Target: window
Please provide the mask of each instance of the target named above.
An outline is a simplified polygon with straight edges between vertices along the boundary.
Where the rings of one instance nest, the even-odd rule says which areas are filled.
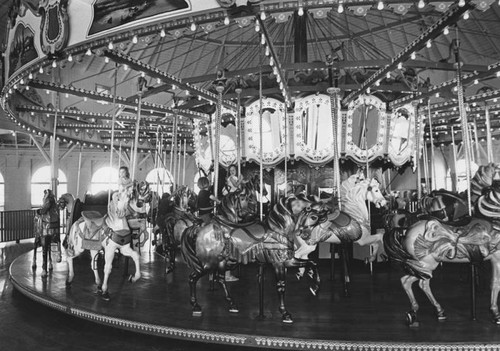
[[[158,194],[162,194],[165,192],[171,192],[171,185],[173,184],[173,180],[170,172],[163,168],[155,168],[148,173],[145,180],[150,184],[151,190],[160,193]]]
[[[118,178],[119,178],[117,169],[107,166],[99,169],[94,173],[91,180],[90,191],[91,194],[96,194],[102,191],[114,190],[118,190]]]
[[[456,161],[455,168],[456,168],[457,178],[458,182],[456,191],[460,193],[467,190],[468,186],[466,175],[466,164],[465,159],[461,159]],[[451,170],[449,169],[447,173],[446,182],[446,190],[452,190]],[[479,166],[473,162],[471,162],[471,177],[473,177],[478,170]]]
[[[51,182],[51,173],[50,166],[45,166],[40,168],[33,174],[31,182],[31,203],[32,207],[38,207],[42,206],[43,202],[44,190],[48,189],[52,189]],[[58,178],[59,183],[57,189],[57,195],[59,196],[67,192],[67,179],[65,174],[59,169]],[[3,190],[2,192],[2,199],[3,197]]]
[[[4,208],[5,202],[5,183],[2,174],[0,174],[0,211],[4,211],[6,209]]]

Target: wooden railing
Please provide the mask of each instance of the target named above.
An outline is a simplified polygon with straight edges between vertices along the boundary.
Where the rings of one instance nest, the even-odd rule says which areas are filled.
[[[0,242],[17,241],[25,239],[29,239],[34,237],[34,217],[37,211],[33,210],[20,210],[16,211],[0,211]]]

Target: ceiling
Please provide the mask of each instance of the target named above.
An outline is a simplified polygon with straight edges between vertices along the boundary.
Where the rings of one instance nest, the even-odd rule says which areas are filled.
[[[332,72],[340,89],[343,103],[348,103],[361,87],[378,96],[392,108],[415,99],[421,99],[421,108],[427,108],[427,99],[430,99],[432,115],[435,121],[435,137],[438,142],[449,142],[448,128],[452,122],[457,123],[455,80],[457,76],[453,46],[457,38],[460,44],[459,53],[464,81],[466,100],[477,101],[477,106],[470,106],[469,119],[475,118],[481,135],[484,122],[484,103],[491,105],[492,131],[500,133],[500,107],[492,102],[500,85],[495,69],[488,66],[500,62],[500,5],[495,1],[484,11],[477,8],[484,5],[470,3],[469,19],[459,16],[447,27],[448,35],[441,31],[430,41],[430,47],[424,42],[413,51],[416,55],[400,60],[403,65],[397,67],[394,59],[440,21],[450,3],[433,2],[420,8],[417,2],[385,1],[383,10],[376,10],[377,2],[345,2],[344,11],[339,13],[337,5],[329,6],[300,6],[301,2],[283,18],[279,18],[280,11],[268,11],[261,15],[261,7],[277,1],[267,0],[255,5],[228,8],[229,22],[220,21],[199,23],[196,27],[171,31],[164,36],[159,32],[147,32],[137,37],[137,42],[132,36],[113,42],[113,48],[102,47],[103,51],[117,52],[130,59],[137,60],[194,86],[216,93],[214,82],[218,71],[224,71],[224,99],[236,102],[236,88],[241,88],[242,105],[247,105],[259,98],[260,73],[262,73],[262,94],[282,99],[283,91],[279,87],[261,41],[263,32],[271,44],[272,54],[284,70],[285,92],[293,99],[316,93],[325,93],[330,84],[326,57],[331,54],[333,61]],[[114,92],[116,78],[116,95],[132,103],[138,99],[137,86],[142,70],[125,67],[96,54],[88,56],[83,52],[74,56],[70,63],[67,59],[59,60],[57,68],[46,70],[34,78],[41,82],[59,81],[62,85],[93,91],[102,88]],[[141,99],[149,103],[207,113],[214,112],[215,106],[172,84],[146,75],[145,87]],[[112,114],[116,107],[112,102],[98,101],[83,96],[67,95],[60,90],[60,109],[83,111],[83,116],[67,116],[68,128],[94,128],[97,118],[85,112]],[[143,111],[144,115],[141,137],[154,144],[155,128],[159,125],[171,134],[173,121],[169,116]],[[135,109],[125,104],[122,110],[122,128],[117,135],[123,140],[132,139],[135,120],[126,118],[135,114]],[[22,91],[30,101],[42,101],[45,106],[53,100],[53,92],[35,84],[29,92]],[[190,119],[180,120],[180,139],[192,143],[192,127]],[[4,34],[9,2],[2,2],[0,6],[1,39]],[[110,132],[100,124],[98,131],[104,139]],[[489,91],[496,92],[485,97],[476,96]],[[252,16],[248,26],[241,21]],[[299,7],[303,7],[303,15],[299,15]],[[0,138],[12,138],[9,133]],[[256,31],[257,22],[261,31]]]

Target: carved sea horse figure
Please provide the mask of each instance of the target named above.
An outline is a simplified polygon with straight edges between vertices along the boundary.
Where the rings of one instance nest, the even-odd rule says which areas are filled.
[[[328,211],[324,206],[318,205],[309,207],[297,216],[293,215],[291,210],[292,202],[296,200],[294,195],[281,199],[270,212],[264,224],[252,220],[242,223],[237,222],[245,217],[245,209],[251,208],[248,201],[254,201],[250,196],[251,192],[244,191],[227,194],[220,205],[222,209],[214,218],[213,222],[207,225],[195,225],[187,229],[181,240],[181,252],[186,262],[192,271],[189,277],[192,310],[193,316],[201,316],[202,310],[197,300],[196,287],[198,281],[201,277],[210,272],[217,272],[216,279],[221,285],[229,306],[229,312],[237,313],[238,309],[226,286],[225,279],[225,273],[228,265],[239,263],[246,264],[251,262],[268,263],[273,266],[276,276],[276,286],[280,301],[279,309],[284,323],[293,323],[293,318],[284,305],[286,268],[304,266],[307,262],[295,260],[293,256],[295,239],[297,235],[308,236],[322,236],[315,231],[329,230],[317,225],[326,220]]]
[[[414,282],[418,281],[419,285],[435,308],[438,320],[446,320],[444,310],[433,295],[430,286],[430,281],[432,273],[441,262],[476,262],[484,260],[490,260],[492,264],[492,275],[490,309],[495,323],[500,325],[500,315],[497,302],[500,289],[500,179],[493,179],[491,187],[478,200],[478,213],[468,219],[468,224],[462,221],[461,225],[450,225],[435,219],[420,220],[409,228],[404,237],[400,237],[395,230],[384,237],[384,242],[387,254],[392,259],[401,263],[406,273],[401,279],[401,283],[411,303],[411,309],[407,314],[407,321],[410,326],[418,326],[417,314],[419,306],[413,293],[412,286]]]
[[[91,256],[91,267],[94,273],[97,290],[104,300],[109,300],[110,296],[108,290],[108,281],[112,268],[112,264],[116,249],[124,255],[132,258],[135,264],[135,274],[128,279],[132,282],[136,282],[141,277],[138,252],[131,247],[132,233],[128,225],[126,217],[129,200],[129,194],[126,192],[114,192],[111,196],[107,214],[103,217],[98,211],[83,211],[80,219],[75,222],[71,228],[68,238],[66,251],[68,267],[68,273],[66,285],[69,289],[74,278],[74,274],[73,259],[78,256],[86,250],[90,250]],[[104,272],[104,280],[101,279],[97,270],[96,260],[98,253],[103,248],[105,261]]]

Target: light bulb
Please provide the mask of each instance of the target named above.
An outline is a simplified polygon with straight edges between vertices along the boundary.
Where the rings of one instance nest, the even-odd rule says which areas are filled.
[[[138,42],[138,39],[136,35],[134,35],[132,39],[132,43],[135,44]]]
[[[262,34],[261,37],[261,43],[263,46],[266,42],[265,36]]]
[[[191,31],[196,31],[197,26],[196,25],[194,22],[192,22],[190,27]]]
[[[109,63],[109,58],[107,57],[105,57],[105,63]]]
[[[439,98],[440,96],[439,92],[438,91],[435,95],[436,98]]]
[[[44,73],[43,67],[40,67],[39,69],[39,73],[42,74]]]
[[[479,84],[479,83],[478,79],[475,79],[474,82],[475,85]]]
[[[299,16],[303,16],[304,14],[304,10],[302,6],[300,6],[298,10],[298,14]]]
[[[260,18],[263,22],[266,18],[266,15],[264,11],[261,11],[260,16]]]
[[[228,16],[226,16],[224,20],[224,25],[229,25],[230,24],[230,20]]]
[[[416,54],[414,51],[411,55],[411,59],[414,60],[416,59]]]
[[[266,46],[265,51],[265,55],[268,56],[270,55],[270,51],[268,46]]]
[[[391,78],[391,73],[389,72],[386,73],[386,78],[389,79]]]
[[[376,86],[380,86],[380,80],[377,80],[375,84]]]
[[[108,47],[109,50],[112,50],[114,47],[113,43],[111,42],[109,42]]]
[[[125,64],[123,67],[125,71],[128,70],[128,65]]]
[[[466,6],[465,5],[465,0],[459,0],[458,5],[460,7]]]
[[[399,62],[397,67],[400,71],[403,67],[403,66],[402,62]]]
[[[464,20],[470,19],[469,18],[470,16],[469,11],[466,11],[463,16]]]
[[[30,72],[28,77],[29,79],[33,79],[33,74]]]
[[[379,10],[383,10],[384,9],[384,5],[382,1],[379,1],[377,5],[377,9]]]
[[[422,9],[423,8],[425,7],[425,3],[424,0],[419,0],[418,4],[418,8]]]
[[[57,64],[55,60],[52,62],[52,67],[55,68],[57,67]]]
[[[260,26],[258,22],[255,22],[255,31],[258,32],[260,31]]]
[[[431,48],[432,44],[431,40],[428,40],[426,44],[426,46],[427,48]]]
[[[344,8],[343,3],[339,3],[338,10],[337,8],[338,13],[342,13],[344,12]]]
[[[367,94],[370,94],[371,93],[371,89],[368,87],[366,90]]]
[[[89,47],[86,52],[87,57],[88,56],[91,56],[92,54],[91,50]]]
[[[73,60],[73,58],[71,54],[69,54],[67,60],[69,61],[67,62],[72,62]]]
[[[160,35],[162,38],[165,37],[166,34],[164,29],[162,29],[160,33]]]

